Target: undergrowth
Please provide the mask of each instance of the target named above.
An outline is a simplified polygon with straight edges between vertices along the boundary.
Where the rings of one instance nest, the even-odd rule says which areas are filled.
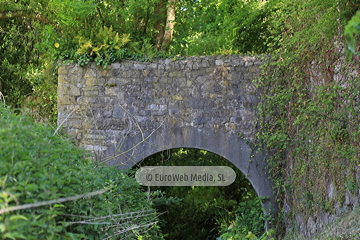
[[[15,114],[2,103],[0,103],[0,199],[0,239],[110,239],[113,235],[117,238],[136,239],[162,239],[162,235],[156,225],[157,218],[151,202],[135,180],[116,168],[95,168],[95,163],[87,159],[84,150],[77,149],[68,139],[54,133],[54,128],[40,124],[36,124],[28,117]],[[88,194],[99,190],[106,191],[101,194],[85,196]],[[80,195],[83,197],[73,198]]]

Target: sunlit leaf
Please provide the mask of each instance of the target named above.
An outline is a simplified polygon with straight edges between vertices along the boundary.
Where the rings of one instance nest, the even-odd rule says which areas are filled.
[[[6,225],[2,223],[0,223],[0,233],[1,233],[5,232],[6,228]]]
[[[10,215],[10,219],[9,217],[10,221],[12,221],[23,220],[28,221],[28,218],[24,217],[26,216],[20,215],[12,215],[11,217]]]

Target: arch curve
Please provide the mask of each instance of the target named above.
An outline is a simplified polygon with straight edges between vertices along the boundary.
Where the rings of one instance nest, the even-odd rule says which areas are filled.
[[[273,198],[272,185],[266,170],[266,161],[264,161],[265,155],[251,149],[243,139],[234,133],[231,133],[209,128],[198,128],[190,126],[183,127],[161,128],[154,132],[150,133],[145,133],[144,136],[138,135],[129,138],[124,141],[120,149],[110,148],[104,153],[108,156],[116,156],[116,153],[124,153],[108,162],[109,165],[117,165],[123,168],[132,167],[144,159],[158,152],[175,148],[195,148],[209,151],[221,156],[229,161],[241,171],[249,180],[259,197],[270,198],[264,202],[266,210],[270,212],[270,204]]]

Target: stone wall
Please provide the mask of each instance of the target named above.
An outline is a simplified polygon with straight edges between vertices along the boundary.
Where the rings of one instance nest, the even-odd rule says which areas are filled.
[[[194,126],[198,128],[214,128],[232,132],[241,133],[246,137],[252,139],[254,135],[255,125],[255,113],[254,108],[257,104],[256,91],[253,81],[259,73],[260,61],[253,57],[233,56],[219,56],[191,57],[183,60],[173,61],[169,59],[152,62],[143,62],[123,61],[119,63],[115,63],[105,69],[91,64],[83,68],[75,64],[66,65],[59,68],[58,104],[58,123],[62,125],[70,135],[74,136],[79,145],[89,150],[107,150],[108,142],[101,141],[99,135],[109,135],[109,130],[113,131],[112,135],[123,135],[132,136],[137,134],[141,131],[150,131],[157,127],[166,120],[167,124],[179,126]],[[76,112],[69,116],[72,111]]]
[[[314,238],[320,233],[322,228],[328,224],[345,216],[354,209],[359,207],[360,199],[360,190],[358,186],[360,186],[360,169],[358,165],[354,168],[348,166],[346,170],[342,172],[330,173],[319,189],[325,189],[324,202],[328,204],[328,211],[318,211],[310,214],[305,214],[301,212],[294,213],[295,221],[289,221],[285,218],[286,223],[288,228],[299,230],[307,239]],[[350,91],[352,82],[360,76],[359,59],[354,59],[353,62],[346,60],[345,47],[340,40],[339,42],[334,42],[333,51],[339,53],[339,58],[332,61],[333,72],[329,70],[324,72],[323,65],[315,61],[311,62],[309,78],[311,83],[311,91],[313,91],[316,87],[333,82],[339,83],[341,87]],[[354,176],[357,187],[351,191],[350,191],[348,186],[342,191],[337,190],[335,186],[335,180],[339,185],[339,180],[334,179],[339,176]],[[288,205],[288,201],[291,202],[293,197],[286,194],[284,201],[284,213],[290,213],[291,209]],[[343,227],[331,232],[340,235],[345,234],[348,226],[343,226]],[[347,166],[348,160],[338,162],[337,164],[343,164]],[[292,168],[289,166],[287,171],[292,172]],[[341,184],[345,185],[350,183],[342,182]],[[298,199],[294,199],[294,201],[305,201]],[[316,178],[319,176],[311,176],[311,178]],[[343,232],[339,231],[339,229],[343,230]],[[320,192],[316,194],[322,194]]]

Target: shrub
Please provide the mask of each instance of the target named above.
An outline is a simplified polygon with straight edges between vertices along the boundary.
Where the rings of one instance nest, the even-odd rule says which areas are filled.
[[[124,173],[115,168],[95,168],[93,163],[84,157],[84,151],[78,149],[67,139],[58,135],[54,135],[51,127],[35,123],[28,117],[14,114],[1,103],[0,110],[0,225],[0,239],[110,239],[114,234],[116,238],[137,239],[163,239],[155,223],[157,218],[151,203],[140,189],[136,181]],[[83,197],[77,200],[6,212],[10,207],[27,204],[36,204],[46,201],[66,198],[102,189],[107,191],[103,194],[89,197]]]
[[[264,213],[261,204],[260,198],[255,198],[240,203],[236,211],[236,220],[229,226],[224,227],[222,231],[222,235],[216,239],[221,240],[250,239],[255,240],[262,239],[260,240],[271,239],[271,235],[275,232],[271,230],[264,232],[265,227],[264,223],[265,223]]]

